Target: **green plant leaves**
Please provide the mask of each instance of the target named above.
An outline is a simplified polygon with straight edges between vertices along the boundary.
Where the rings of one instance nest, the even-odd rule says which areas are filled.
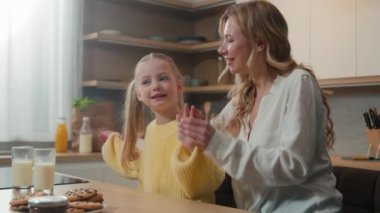
[[[74,100],[72,107],[79,110],[79,111],[84,112],[86,108],[96,103],[96,101],[91,99],[87,97],[83,97],[85,98],[78,98]]]

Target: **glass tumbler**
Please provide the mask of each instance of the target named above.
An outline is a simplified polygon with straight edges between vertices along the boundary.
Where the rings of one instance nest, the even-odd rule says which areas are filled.
[[[33,147],[31,146],[19,146],[15,147],[12,147],[11,156],[12,154],[12,184],[13,190],[18,191],[25,189],[29,191],[32,186],[32,178],[33,156]]]
[[[41,191],[51,195],[53,195],[54,182],[55,174],[55,163],[56,159],[55,148],[40,148],[34,150],[34,166],[33,173],[34,191],[36,192]]]

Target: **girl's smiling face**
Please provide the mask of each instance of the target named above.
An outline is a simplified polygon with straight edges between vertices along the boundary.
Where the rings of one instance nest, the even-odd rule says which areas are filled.
[[[168,112],[172,111],[175,113],[177,112],[178,104],[178,99],[180,91],[182,88],[175,77],[173,69],[170,64],[166,61],[161,59],[153,58],[138,65],[135,76],[136,82],[136,90],[138,99],[141,101],[153,111],[158,112]]]

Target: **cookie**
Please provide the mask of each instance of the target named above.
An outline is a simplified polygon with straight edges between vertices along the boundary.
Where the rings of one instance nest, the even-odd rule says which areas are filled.
[[[49,195],[43,192],[35,192],[29,195],[22,195],[14,198],[8,203],[11,205],[11,209],[15,211],[28,211],[28,200],[33,197],[37,197]]]
[[[28,205],[19,205],[15,206],[12,206],[10,207],[12,211],[23,212],[28,212],[29,210]]]
[[[29,198],[34,197],[46,196],[49,194],[42,192],[36,192],[32,193],[30,196],[29,194]]]
[[[84,201],[95,202],[102,203],[104,201],[102,193],[100,193],[98,192],[97,194],[92,197],[89,198]]]
[[[35,192],[37,193],[33,193],[29,195],[21,195],[16,197],[12,199],[9,203],[11,206],[22,205],[27,205],[28,201],[29,198],[34,197],[47,195],[47,194],[39,192]]]
[[[86,188],[81,188],[72,190],[66,192],[65,195],[68,199],[70,202],[82,200],[85,200],[96,195],[97,194],[97,190],[96,189]]]
[[[69,207],[74,208],[78,208],[86,210],[84,211],[93,210],[101,209],[103,208],[103,204],[95,202],[81,201],[74,201],[69,203]]]
[[[71,207],[67,209],[66,213],[83,213],[86,211],[84,209],[72,208]]]
[[[12,206],[27,205],[29,197],[30,196],[20,196],[15,198],[14,198],[8,203]]]

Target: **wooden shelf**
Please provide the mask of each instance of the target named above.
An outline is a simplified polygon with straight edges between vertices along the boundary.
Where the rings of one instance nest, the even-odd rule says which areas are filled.
[[[166,7],[171,8],[183,10],[191,12],[195,12],[212,8],[231,4],[235,3],[235,1],[233,0],[207,0],[195,2],[182,1],[174,0],[137,0],[140,2]]]
[[[324,79],[319,79],[318,81],[322,89],[323,88],[330,88],[349,87],[368,86],[376,86],[380,85],[380,76],[365,76],[361,77],[348,77],[344,78]]]
[[[159,41],[147,39],[139,38],[132,37],[123,35],[111,35],[97,32],[89,34],[83,36],[84,41],[92,41],[118,44],[130,46],[139,47],[158,49],[165,50],[180,52],[189,53],[194,53],[215,50],[219,47],[220,41],[207,42],[196,44],[185,44],[173,42],[165,41]]]
[[[126,82],[107,81],[95,80],[90,80],[88,81],[84,81],[82,85],[84,86],[82,87],[91,87],[103,89],[110,89],[123,90],[127,88],[128,83]],[[190,87],[186,87],[185,90],[186,93],[222,93],[226,92],[230,89],[231,85],[214,85],[210,86],[206,86]]]
[[[96,80],[90,80],[88,81],[84,81],[82,84],[83,87],[93,87],[103,89],[109,89],[122,90],[127,88],[128,84],[127,82],[106,81]]]
[[[364,77],[353,77],[345,78],[327,79],[323,79],[319,80],[321,88],[338,88],[348,87],[371,86],[380,86],[380,76],[368,76]],[[83,81],[83,87],[92,87],[104,89],[112,89],[123,90],[127,88],[127,82],[106,81],[95,80]],[[209,85],[211,86],[185,87],[185,93],[224,93],[228,92],[232,85]]]
[[[232,85],[211,85],[209,86],[204,86],[190,87],[186,87],[185,89],[185,93],[224,93],[228,92]]]

